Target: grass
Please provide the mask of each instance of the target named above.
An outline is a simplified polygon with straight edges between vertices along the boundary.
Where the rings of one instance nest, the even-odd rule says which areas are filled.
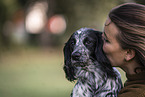
[[[1,54],[0,59],[0,97],[69,97],[71,91],[74,85],[74,83],[70,83],[70,82],[66,80],[63,70],[63,59],[62,48],[58,49],[60,50],[50,49],[36,49],[23,48],[23,49],[19,50],[21,49],[10,51],[8,51]],[[123,76],[125,75],[124,74],[120,69],[122,76]],[[124,83],[125,79],[125,78],[123,77],[123,81]]]

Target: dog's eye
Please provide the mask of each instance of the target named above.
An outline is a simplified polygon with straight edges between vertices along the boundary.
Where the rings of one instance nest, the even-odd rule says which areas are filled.
[[[84,40],[84,44],[87,45],[92,45],[93,44],[93,40],[88,38],[85,38]]]
[[[75,45],[75,41],[71,41],[71,46]]]
[[[93,42],[89,40],[88,40],[84,43],[87,45],[91,44]]]

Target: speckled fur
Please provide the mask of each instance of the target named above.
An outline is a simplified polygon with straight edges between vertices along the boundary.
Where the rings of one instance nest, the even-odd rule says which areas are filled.
[[[102,47],[103,44],[101,35],[102,33],[89,28],[82,28],[73,33],[72,35],[66,44],[64,48],[64,61],[65,59],[64,69],[66,76],[66,78],[70,81],[78,80],[77,81],[77,83],[75,85],[71,94],[71,97],[117,97],[118,92],[119,92],[122,87],[122,84],[120,75],[117,69],[116,68],[112,68],[110,63],[107,58],[103,52]]]

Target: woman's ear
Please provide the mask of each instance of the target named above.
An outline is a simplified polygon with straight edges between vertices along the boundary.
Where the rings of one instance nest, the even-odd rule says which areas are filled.
[[[128,49],[126,50],[125,61],[129,61],[133,59],[135,56],[135,50],[131,49]]]

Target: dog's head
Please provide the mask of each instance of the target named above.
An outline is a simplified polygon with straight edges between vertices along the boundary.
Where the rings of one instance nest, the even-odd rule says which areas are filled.
[[[84,67],[88,65],[91,58],[91,61],[96,61],[106,68],[107,71],[104,71],[110,73],[113,71],[111,65],[109,61],[103,52],[102,48],[103,46],[102,33],[89,28],[82,28],[73,33],[72,35],[68,41],[65,45],[64,50],[64,69],[66,76],[67,79],[71,81],[75,80],[75,67]]]

